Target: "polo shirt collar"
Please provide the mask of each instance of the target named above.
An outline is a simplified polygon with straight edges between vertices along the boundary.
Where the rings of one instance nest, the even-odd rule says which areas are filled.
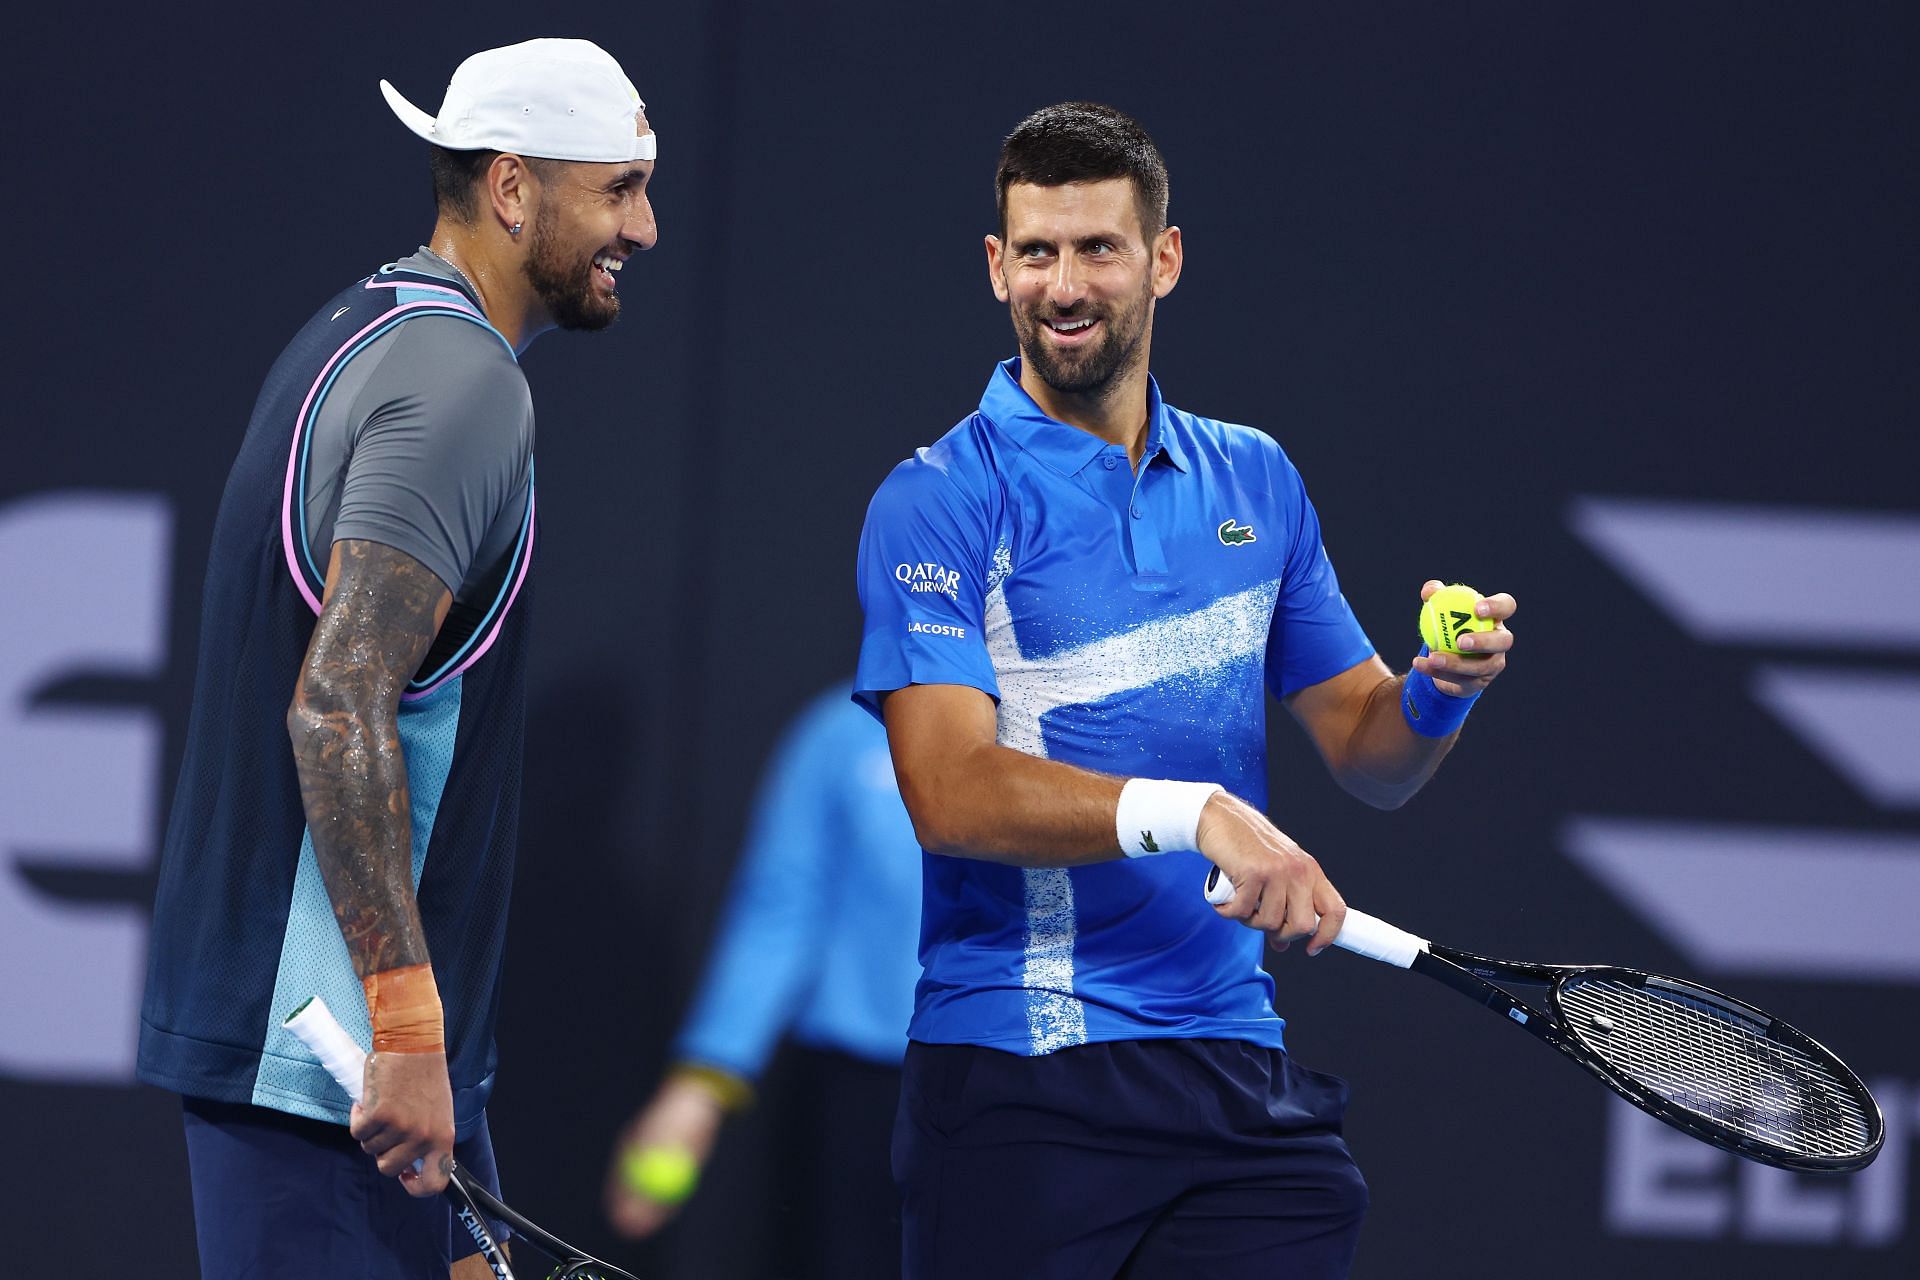
[[[1002,431],[1013,437],[1022,447],[1062,475],[1075,475],[1109,446],[1099,436],[1049,417],[1019,384],[1021,361],[1017,356],[999,363],[980,402],[980,413]],[[1156,381],[1149,374],[1148,397],[1148,433],[1144,457],[1149,464],[1159,454],[1181,471],[1189,470],[1188,458],[1178,442]]]

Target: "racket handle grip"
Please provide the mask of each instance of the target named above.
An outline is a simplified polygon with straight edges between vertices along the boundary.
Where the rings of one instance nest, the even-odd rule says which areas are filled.
[[[1334,945],[1353,953],[1401,968],[1410,968],[1416,957],[1428,947],[1428,941],[1364,912],[1349,907],[1341,931],[1334,940]]]
[[[1428,946],[1427,941],[1357,909],[1349,908],[1340,933],[1334,940],[1335,945],[1345,950],[1401,968],[1410,968],[1416,956]],[[1209,903],[1218,906],[1232,900],[1235,891],[1231,881],[1215,866],[1210,869],[1204,885],[1204,896]]]
[[[362,1098],[366,1053],[338,1022],[322,998],[316,995],[305,1002],[284,1020],[283,1025],[308,1047],[352,1100],[357,1104]],[[417,1173],[424,1167],[424,1159],[415,1159],[414,1168]]]
[[[352,1100],[361,1101],[366,1053],[340,1025],[322,999],[314,995],[286,1018],[283,1025],[308,1047]]]

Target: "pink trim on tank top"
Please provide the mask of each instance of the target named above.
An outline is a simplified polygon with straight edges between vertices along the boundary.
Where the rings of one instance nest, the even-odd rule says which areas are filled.
[[[527,535],[519,569],[504,606],[485,639],[458,667],[426,688],[402,693],[402,701],[410,701],[427,696],[461,675],[479,661],[490,649],[500,634],[530,569],[535,535],[536,498],[532,485],[528,492]]]
[[[289,464],[283,490],[282,530],[284,554],[298,590],[317,617],[321,609],[321,601],[308,586],[295,547],[292,528],[295,480],[298,472],[302,440],[306,431],[308,415],[319,390],[343,356],[369,333],[392,318],[405,312],[429,308],[440,308],[445,305],[437,301],[421,301],[397,306],[383,313],[352,336],[331,356],[310,387],[297,418],[290,449]],[[300,506],[304,514],[304,493]]]

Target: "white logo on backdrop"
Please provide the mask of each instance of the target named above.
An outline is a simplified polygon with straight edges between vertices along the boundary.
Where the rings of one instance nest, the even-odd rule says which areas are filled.
[[[122,1082],[132,1079],[148,929],[144,904],[72,901],[43,892],[25,874],[29,867],[137,872],[150,867],[156,850],[163,724],[151,709],[42,704],[40,694],[61,681],[84,676],[152,677],[165,664],[172,518],[168,501],[156,495],[73,492],[41,494],[0,505],[0,884],[0,1027],[0,1071],[19,1078]]]
[[[1565,851],[1699,969],[1707,973],[1869,983],[1920,983],[1920,836],[1733,823],[1575,816],[1562,832]],[[1702,644],[1878,654],[1920,652],[1920,517],[1619,499],[1582,499],[1569,515],[1573,530]],[[1908,1147],[1920,1091],[1898,1079],[1870,1080],[1888,1122],[1886,1145],[1873,1167],[1850,1179],[1829,1184],[1746,1163],[1680,1136],[1618,1102],[1609,1125],[1607,1222],[1621,1234],[1707,1238],[1732,1234],[1757,1242],[1892,1244],[1904,1236]],[[1870,805],[1891,812],[1920,809],[1920,671],[1871,657],[1848,663],[1755,661],[1748,684],[1753,697]]]

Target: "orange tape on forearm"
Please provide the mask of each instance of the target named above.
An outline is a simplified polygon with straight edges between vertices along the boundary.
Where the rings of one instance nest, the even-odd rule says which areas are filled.
[[[362,979],[372,1030],[373,1048],[376,1052],[425,1053],[444,1052],[444,1027],[443,1010],[430,964],[421,963],[368,975]]]

